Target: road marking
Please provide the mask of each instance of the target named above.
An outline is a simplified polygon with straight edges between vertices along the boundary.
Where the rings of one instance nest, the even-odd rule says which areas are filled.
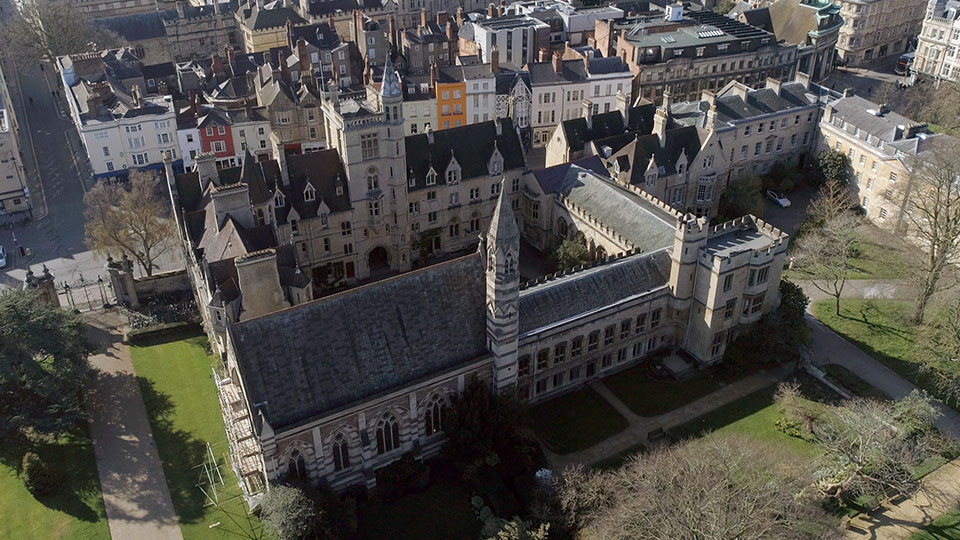
[[[76,157],[76,153],[73,148],[69,135],[70,132],[75,130],[72,128],[68,128],[63,132],[67,145],[70,150],[71,159],[83,192],[86,193],[88,190],[84,181],[84,176],[81,172]]]

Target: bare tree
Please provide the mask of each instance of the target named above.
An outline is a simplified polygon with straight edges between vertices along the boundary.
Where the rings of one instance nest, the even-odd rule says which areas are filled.
[[[921,323],[928,304],[934,295],[957,284],[955,264],[960,263],[960,157],[950,141],[935,138],[928,141],[930,149],[921,153],[909,162],[912,183],[905,207],[905,212],[910,234],[918,240],[925,254],[914,266],[918,288],[918,293],[912,318],[915,323]]]
[[[925,394],[916,391],[897,401],[885,401],[857,398],[838,405],[812,404],[801,405],[804,401],[796,385],[782,385],[775,396],[786,417],[805,424],[804,436],[825,451],[819,463],[815,486],[821,497],[843,501],[861,495],[883,497],[892,492],[905,495],[915,490],[918,484],[911,470],[927,458],[946,449],[949,444],[933,427],[933,422],[939,415]]]
[[[798,269],[808,275],[812,286],[835,299],[835,314],[840,315],[840,301],[849,271],[849,260],[853,254],[858,237],[855,229],[859,224],[859,219],[850,212],[838,212],[818,226],[813,227],[798,240],[794,252],[795,263]],[[829,205],[823,204],[824,212],[828,209]]]
[[[86,16],[69,3],[64,1],[45,2],[24,2],[22,12],[11,17],[3,26],[3,33],[5,40],[5,47],[18,66],[25,67],[31,66],[43,61],[54,62],[58,56],[86,52],[93,52],[120,45],[123,40],[116,34],[102,27],[94,25]]]
[[[134,258],[148,277],[153,274],[156,259],[171,247],[171,242],[176,235],[174,224],[169,215],[167,202],[163,194],[162,183],[153,172],[132,171],[126,184],[100,182],[84,195],[86,243],[92,249],[102,254],[121,252]]]
[[[936,88],[928,91],[929,95],[925,103],[920,104],[919,117],[926,122],[936,125],[942,132],[954,135],[960,134],[960,84],[953,82],[942,80]]]
[[[960,401],[960,350],[960,294],[955,292],[944,301],[933,306],[920,329],[920,333],[914,358],[920,366],[924,375],[933,381],[938,396],[954,408]]]
[[[840,215],[849,213],[856,205],[856,199],[847,182],[830,178],[825,181],[818,191],[817,195],[810,203],[807,209],[807,215],[819,225],[830,221]]]
[[[637,456],[618,469],[607,471],[592,471],[578,466],[563,472],[558,481],[561,502],[574,527],[580,530],[580,538],[627,539],[696,538],[701,540],[830,538],[835,532],[832,519],[825,516],[814,499],[803,494],[811,479],[812,464],[787,454],[784,448],[747,437],[714,435]]]

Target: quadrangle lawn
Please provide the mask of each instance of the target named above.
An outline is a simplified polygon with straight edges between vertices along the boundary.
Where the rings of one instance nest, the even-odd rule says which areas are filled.
[[[552,451],[559,454],[569,453],[587,448],[625,429],[629,423],[601,396],[588,386],[535,405],[529,409],[534,429]]]
[[[952,511],[947,513],[937,518],[929,525],[920,531],[910,536],[907,540],[960,540],[960,507]]]
[[[98,540],[110,538],[97,472],[92,443],[88,437],[64,436],[57,444],[47,443],[32,445],[29,450],[35,452],[47,463],[60,469],[65,475],[61,489],[39,501],[27,490],[18,474],[20,460],[26,449],[20,445],[5,444],[0,446],[0,508],[5,516],[0,519],[0,538],[22,540]]]
[[[188,334],[140,346],[131,346],[131,355],[175,508],[185,540],[211,540],[262,537],[261,527],[254,516],[248,516],[235,475],[230,465],[223,423],[211,370],[215,359],[204,352],[204,336]],[[201,470],[195,467],[203,464],[208,441],[218,461],[225,485],[218,487],[220,507],[205,506],[206,498],[197,486]]]
[[[703,374],[699,374],[682,382],[665,383],[653,380],[644,373],[642,366],[635,366],[604,379],[603,383],[626,405],[637,415],[643,417],[652,417],[671,411],[723,387],[721,382]]]

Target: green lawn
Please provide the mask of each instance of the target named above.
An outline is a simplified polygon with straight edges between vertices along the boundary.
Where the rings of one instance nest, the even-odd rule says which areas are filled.
[[[829,377],[836,383],[854,395],[865,398],[884,400],[889,399],[885,394],[869,384],[847,368],[843,366],[835,364],[828,364],[822,367]]]
[[[644,375],[642,366],[636,366],[607,378],[603,382],[615,395],[637,415],[643,417],[652,417],[668,412],[710,393],[722,387],[720,382],[703,374],[681,382],[667,383],[655,381]]]
[[[835,314],[832,299],[815,302],[813,309],[815,316],[826,325],[906,379],[938,398],[943,399],[932,378],[920,372],[918,364],[914,362],[914,350],[917,338],[917,330],[909,321],[914,305],[911,301],[873,299],[841,299],[841,316]],[[960,368],[955,364],[941,366],[960,376]],[[947,404],[956,408],[957,403],[946,399]]]
[[[584,388],[533,406],[529,411],[536,431],[552,451],[559,454],[564,454],[587,448],[625,429],[628,423],[612,406],[591,388]]]
[[[193,335],[131,348],[131,354],[173,501],[185,539],[227,539],[257,537],[261,534],[258,522],[247,514],[235,476],[229,464],[226,439],[211,370],[215,358],[206,355],[204,349],[205,337]],[[218,487],[221,508],[205,506],[206,498],[197,486],[201,471],[195,467],[203,464],[207,441],[211,444],[226,485]]]
[[[478,537],[480,526],[470,502],[471,496],[463,484],[454,480],[445,478],[434,481],[427,490],[419,493],[408,494],[395,501],[388,503],[372,502],[358,517],[359,528],[357,537],[361,540],[377,540],[387,538],[394,540],[417,540],[431,538],[469,539]]]
[[[907,540],[960,540],[960,507],[958,509],[943,515],[934,520],[932,523],[920,531],[910,536]]]
[[[0,444],[0,507],[5,515],[0,521],[0,539],[43,540],[58,539],[97,540],[110,538],[96,467],[92,443],[88,437],[65,436],[57,443],[30,444],[29,450],[35,452],[47,463],[61,470],[66,475],[59,492],[43,497],[40,502],[26,489],[18,475],[22,455],[28,448],[20,444],[13,444],[9,439]]]
[[[859,240],[855,243],[856,254],[848,260],[849,268],[848,279],[895,279],[902,278],[909,266],[908,262],[915,256],[913,247],[897,242],[892,242],[888,234],[872,225],[863,225],[857,229],[860,236]],[[811,275],[795,269],[785,271],[783,276],[795,281],[809,279]]]
[[[773,402],[773,397],[777,385],[771,385],[714,410],[704,415],[669,430],[668,434],[674,441],[698,436],[706,432],[737,434],[746,435],[760,440],[773,442],[782,445],[803,457],[814,457],[819,453],[818,449],[807,441],[787,435],[776,428],[775,422],[783,416]]]

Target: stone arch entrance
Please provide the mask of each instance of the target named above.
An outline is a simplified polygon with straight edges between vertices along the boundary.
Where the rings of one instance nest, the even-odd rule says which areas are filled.
[[[368,255],[368,266],[371,273],[376,273],[390,270],[389,259],[389,253],[384,247],[378,246],[371,250]]]

